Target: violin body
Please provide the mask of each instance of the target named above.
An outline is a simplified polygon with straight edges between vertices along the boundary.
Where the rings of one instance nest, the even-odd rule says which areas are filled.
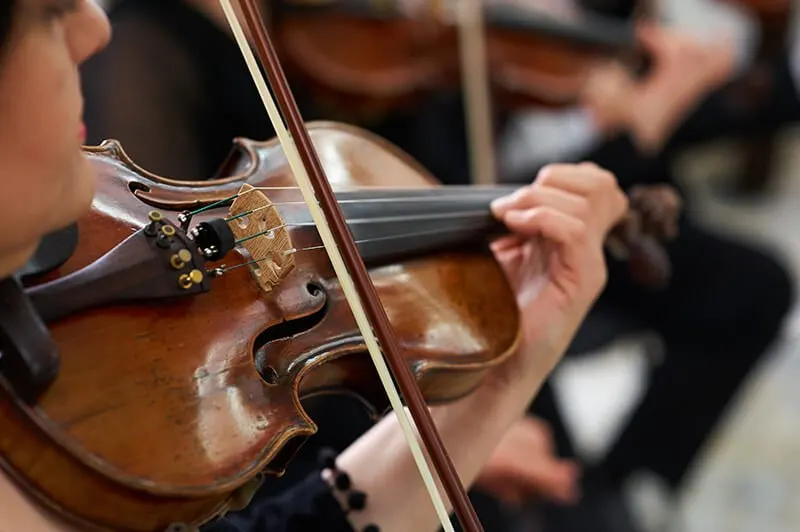
[[[399,108],[411,108],[424,96],[435,90],[459,88],[462,78],[459,56],[459,29],[452,24],[398,15],[383,15],[343,9],[291,9],[276,18],[273,32],[286,71],[308,87],[318,104],[368,116],[377,115]],[[508,14],[495,8],[485,33],[490,88],[496,100],[505,108],[532,105],[558,107],[574,105],[582,90],[593,65],[611,57],[635,58],[636,39],[630,28],[621,24],[587,24],[586,28],[535,17],[518,23],[518,15],[532,16],[531,12],[522,12],[507,6],[500,6],[512,10]]]
[[[191,297],[107,305],[55,319],[47,325],[60,351],[60,370],[54,382],[34,404],[27,404],[9,393],[6,382],[0,396],[0,458],[4,470],[58,514],[91,530],[126,532],[158,532],[178,523],[195,526],[247,503],[263,472],[280,474],[304,440],[314,434],[316,425],[303,411],[303,398],[326,393],[355,393],[378,413],[387,406],[384,392],[314,227],[299,223],[286,229],[296,252],[291,270],[269,291],[258,282],[257,266],[248,266],[247,250],[237,249],[222,260],[227,268],[241,265],[212,280],[210,291]],[[428,402],[454,401],[478,387],[484,374],[515,352],[521,330],[515,298],[498,263],[484,244],[449,252],[420,253],[404,260],[386,258],[371,265],[370,273],[403,352]],[[137,167],[114,141],[86,150],[98,176],[96,197],[90,213],[79,220],[79,247],[66,263],[34,285],[44,285],[87,267],[148,223],[148,213],[155,209],[171,220],[181,211],[205,206],[237,193],[243,183],[264,187],[296,186],[278,141],[262,143],[239,139],[225,169],[226,178],[205,182],[180,182],[156,176]],[[419,190],[435,188],[437,183],[411,159],[384,141],[356,128],[319,122],[308,128],[333,187],[391,187]],[[279,188],[265,192],[287,222],[301,218],[298,191]],[[195,221],[213,219],[213,210],[195,216]]]
[[[302,81],[319,105],[332,109],[343,109],[366,116],[379,115],[391,110],[412,107],[431,92],[441,87],[455,86],[458,82],[458,60],[452,34],[437,25],[422,29],[413,21],[403,18],[365,18],[337,12],[318,14],[304,12],[297,15],[284,15],[276,25],[274,33],[281,58],[288,74]]]

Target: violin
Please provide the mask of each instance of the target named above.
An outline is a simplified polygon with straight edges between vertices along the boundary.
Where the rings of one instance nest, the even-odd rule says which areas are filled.
[[[419,99],[434,90],[458,86],[463,74],[459,60],[459,35],[456,23],[448,22],[446,14],[433,13],[430,17],[407,16],[394,3],[379,3],[360,0],[340,0],[333,2],[306,4],[280,3],[273,18],[273,32],[282,61],[289,74],[300,80],[319,104],[367,115],[377,115],[398,108],[412,108]],[[543,11],[508,4],[486,6],[484,10],[487,69],[493,97],[505,107],[539,105],[553,108],[575,104],[593,64],[611,58],[640,63],[645,57],[637,42],[634,24],[589,12],[555,15]]]
[[[78,238],[65,261],[45,275],[28,276],[22,294],[5,285],[0,320],[5,339],[2,353],[18,363],[4,368],[0,398],[0,452],[3,468],[52,508],[88,529],[127,532],[177,531],[247,504],[263,473],[281,474],[303,441],[317,430],[300,405],[306,397],[329,393],[355,393],[378,414],[388,405],[333,271],[277,141],[262,143],[239,139],[225,167],[230,177],[210,182],[176,181],[151,174],[136,165],[115,140],[85,150],[99,177],[92,211],[77,223]],[[490,200],[510,192],[508,187],[439,186],[412,158],[363,130],[339,124],[317,123],[307,125],[403,352],[427,403],[440,403],[459,399],[478,386],[484,373],[513,354],[521,333],[515,295],[485,242],[503,231],[489,211]],[[646,240],[669,234],[674,220],[674,196],[662,189],[631,202],[662,218],[620,228]],[[658,274],[666,270],[659,254],[639,259]]]
[[[157,176],[135,165],[115,141],[84,149],[99,178],[92,210],[60,244],[40,250],[25,274],[0,282],[0,466],[30,494],[62,518],[87,529],[126,532],[188,531],[248,502],[264,473],[280,473],[315,427],[301,407],[303,397],[347,390],[377,403],[378,378],[399,418],[405,413],[374,339],[378,339],[457,515],[468,531],[482,530],[422,402],[447,402],[474,391],[484,373],[512,354],[519,340],[519,318],[514,296],[486,241],[504,228],[492,218],[488,203],[509,190],[439,186],[410,158],[379,139],[347,126],[303,124],[253,0],[243,1],[247,23],[298,147],[286,139],[287,131],[273,118],[280,143],[241,140],[226,166],[231,176],[208,182],[183,182]],[[631,199],[644,207],[639,225],[625,222],[613,237],[624,248],[632,234],[654,226],[663,237],[674,231],[674,215],[658,198],[677,197],[666,188]],[[258,71],[229,2],[222,2],[252,73]],[[633,243],[626,249],[634,255],[659,248]],[[663,264],[655,264],[656,273],[668,271]],[[407,434],[408,445],[420,444]]]

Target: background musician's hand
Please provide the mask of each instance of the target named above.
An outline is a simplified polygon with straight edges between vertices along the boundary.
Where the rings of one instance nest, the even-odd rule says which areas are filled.
[[[632,119],[643,148],[653,150],[659,148],[677,125],[700,100],[732,76],[735,63],[734,47],[728,39],[717,38],[712,42],[707,42],[683,32],[652,24],[642,24],[638,30],[639,41],[651,53],[653,60],[652,70],[642,82],[638,83]]]
[[[605,285],[607,273],[603,251],[604,241],[610,229],[620,221],[627,211],[628,201],[612,174],[590,163],[575,165],[551,165],[544,168],[532,184],[494,202],[492,208],[496,217],[504,222],[515,235],[496,242],[493,249],[516,293],[522,321],[523,339],[520,355],[496,373],[512,379],[528,374],[536,380],[551,371],[571,341],[581,321]]]
[[[641,149],[651,151],[659,149],[675,128],[702,98],[732,76],[734,67],[734,49],[730,41],[721,38],[707,43],[682,31],[643,22],[638,29],[638,38],[652,58],[652,67],[644,78],[635,78],[629,70],[615,61],[600,65],[591,73],[581,95],[581,103],[589,111],[602,134],[612,134],[619,130],[628,130],[634,135]]]
[[[507,504],[514,505],[521,504],[533,498],[542,498],[565,504],[575,503],[579,495],[578,486],[579,466],[572,461],[559,458],[555,453],[551,431],[544,421],[524,416],[504,436],[476,481],[475,486],[497,498]]]

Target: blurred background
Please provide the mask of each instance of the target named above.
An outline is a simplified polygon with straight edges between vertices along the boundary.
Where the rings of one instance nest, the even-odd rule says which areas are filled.
[[[663,79],[639,85],[607,73],[576,84],[527,75],[525,58],[504,75],[508,86],[531,84],[536,101],[501,110],[505,133],[494,127],[493,149],[481,150],[469,142],[492,137],[469,132],[476,122],[464,121],[464,90],[457,87],[424,97],[438,103],[434,112],[403,104],[393,117],[372,129],[411,153],[444,183],[477,181],[484,170],[501,182],[529,182],[544,163],[565,160],[593,160],[636,182],[673,182],[685,192],[687,213],[697,226],[740,245],[768,250],[761,267],[744,267],[753,257],[700,242],[685,249],[676,261],[695,276],[689,287],[667,301],[629,293],[612,300],[644,321],[604,313],[580,336],[574,351],[555,371],[551,392],[571,443],[572,451],[589,470],[610,462],[622,469],[621,495],[635,522],[632,529],[586,518],[583,525],[560,525],[543,517],[534,501],[505,511],[515,523],[496,528],[518,531],[796,532],[800,528],[800,318],[792,290],[800,272],[800,131],[794,125],[800,113],[791,78],[795,39],[796,11],[789,1],[660,0],[652,2],[521,0],[514,3],[520,10],[490,19],[490,23],[526,23],[528,10],[543,10],[545,21],[564,21],[579,31],[556,33],[562,43],[582,42],[583,56],[620,45],[640,16],[704,43],[729,43],[723,51],[671,48],[650,34],[650,52],[663,54]],[[216,87],[221,82],[247,84],[250,80],[228,66],[240,57],[213,58],[198,45],[199,20],[183,20],[174,0],[110,2],[116,43],[87,67],[87,109],[90,140],[119,137],[139,165],[165,176],[199,179],[211,176],[234,136],[271,137],[257,106],[247,108],[246,98]],[[315,42],[284,34],[282,53],[298,92],[314,100],[324,82],[303,46]],[[665,361],[683,358],[678,373],[701,383],[687,384],[675,377],[648,414],[650,437],[622,437]],[[304,116],[370,125],[383,108],[377,104],[367,110],[341,102],[363,101],[351,95],[350,99],[332,98]],[[651,469],[670,470],[664,463],[681,460],[681,472],[661,475],[648,470],[645,458],[630,467],[604,459],[623,439],[630,449],[663,448]],[[683,130],[678,126],[731,80],[737,80],[729,108],[716,108]],[[171,131],[170,158],[152,145],[145,125]],[[197,110],[211,97],[231,100],[222,119]],[[665,158],[660,154],[676,130],[687,138]],[[193,72],[190,48],[216,67]],[[372,38],[370,48],[391,47],[400,34],[384,33],[385,39]],[[564,73],[578,61],[560,58],[548,73]],[[717,400],[689,391],[724,386]],[[682,431],[704,433],[699,442],[679,443]],[[488,70],[496,75],[511,55],[490,60]],[[545,407],[531,412],[552,426],[552,408]],[[330,49],[347,57],[358,49],[332,42]],[[213,20],[208,2],[185,2]],[[535,17],[529,33],[555,31]],[[740,349],[758,334],[765,337],[764,346]],[[747,356],[752,358],[734,378],[729,369]],[[422,1],[403,7],[412,19]],[[535,40],[527,50],[559,45]],[[196,91],[201,82],[214,87],[207,95]],[[218,133],[194,139],[200,129]],[[372,99],[385,104],[387,90]],[[342,22],[332,18],[325,23],[329,29]],[[362,8],[370,2],[341,2]],[[715,402],[708,414],[701,402]],[[681,94],[686,102],[672,106]]]
[[[676,509],[662,507],[657,480],[643,475],[630,485],[628,495],[634,502],[640,518],[654,529],[691,532],[792,532],[800,529],[800,386],[800,313],[795,305],[767,361],[747,383],[692,472]],[[688,150],[678,163],[683,169],[677,172],[697,199],[693,209],[696,215],[720,230],[774,244],[786,256],[795,276],[800,275],[800,131],[790,125],[779,132],[775,140],[769,190],[759,194],[742,196],[726,193],[733,177],[744,162],[740,144],[724,140]],[[633,335],[597,352],[596,356],[563,363],[556,378],[558,392],[565,405],[572,430],[584,453],[600,457],[634,404],[639,400],[646,382],[647,349],[642,347],[644,340]],[[740,69],[752,66],[764,28],[747,11],[700,0],[662,0],[663,11],[675,24],[701,35],[719,27],[735,36]],[[790,36],[796,32],[797,16],[788,17]]]

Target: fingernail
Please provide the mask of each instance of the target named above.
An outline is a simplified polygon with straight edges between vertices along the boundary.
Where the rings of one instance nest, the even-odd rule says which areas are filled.
[[[505,197],[498,198],[492,201],[490,205],[491,210],[497,215],[502,214],[502,211],[509,205],[510,201],[510,196],[503,196]]]
[[[525,220],[526,215],[525,211],[515,210],[505,212],[504,216],[505,222],[510,223],[520,223]]]

